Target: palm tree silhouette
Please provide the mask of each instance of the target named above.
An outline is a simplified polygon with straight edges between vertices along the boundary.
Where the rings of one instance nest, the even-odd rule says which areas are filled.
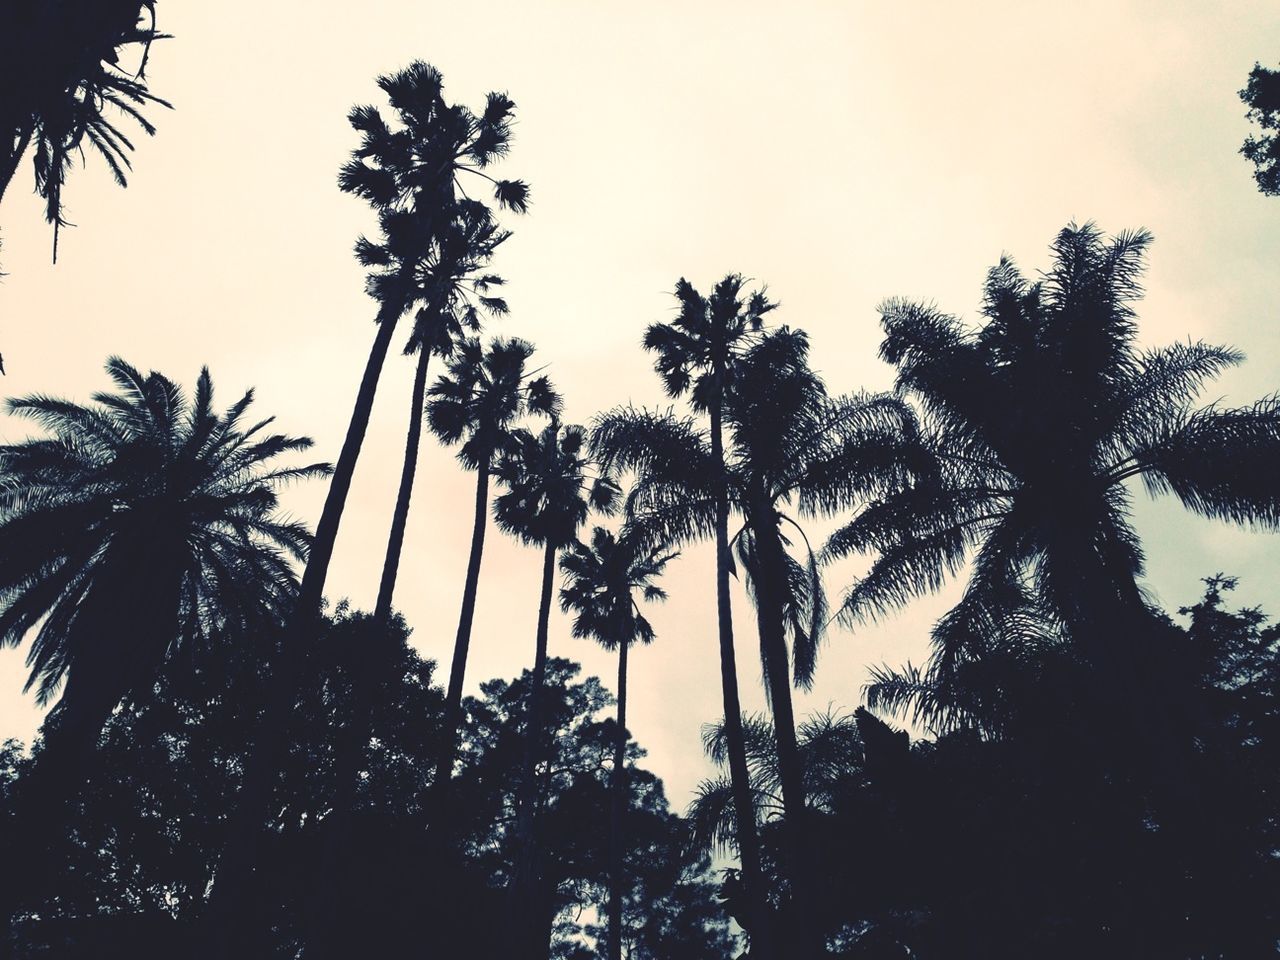
[[[438,234],[419,266],[416,284],[424,304],[416,313],[414,330],[405,352],[417,355],[404,462],[374,613],[384,624],[390,615],[415,477],[424,411],[429,361],[433,354],[448,358],[467,332],[479,333],[484,315],[503,316],[509,311],[506,301],[491,292],[505,283],[501,276],[482,272],[498,247],[511,235],[498,227],[487,207],[470,201],[459,202],[456,215]],[[366,253],[366,262],[374,258]]]
[[[24,786],[24,811],[56,825],[57,811],[73,796],[79,769],[120,699],[145,688],[165,660],[184,647],[271,634],[293,604],[298,587],[290,560],[305,560],[312,538],[303,525],[278,515],[276,489],[285,483],[328,474],[329,465],[278,466],[276,458],[311,447],[310,439],[265,433],[270,418],[248,426],[243,421],[254,396],[251,390],[220,416],[213,410],[213,385],[207,369],[201,372],[193,399],[160,373],[144,374],[117,357],[106,364],[117,392],[95,394],[90,405],[41,396],[10,400],[9,411],[37,422],[53,436],[0,446],[0,642],[16,646],[34,631],[28,661],[40,704],[58,701],[46,720],[39,774]]]
[[[621,818],[626,805],[626,776],[625,769],[628,648],[634,643],[650,644],[656,635],[635,597],[638,592],[644,602],[665,600],[666,592],[655,582],[675,554],[642,545],[636,537],[624,533],[619,537],[599,525],[593,529],[590,545],[579,542],[569,544],[559,562],[566,579],[559,598],[563,611],[574,613],[573,636],[597,640],[607,650],[618,650],[617,711],[613,764],[611,776],[608,928],[609,960],[622,960],[622,895],[624,847]]]
[[[715,486],[713,531],[716,553],[715,581],[722,692],[732,778],[736,788],[735,798],[744,824],[752,823],[748,776],[742,742],[728,571],[732,565],[727,528],[729,507],[724,468],[722,417],[725,391],[734,374],[734,360],[763,324],[763,317],[777,306],[760,290],[743,295],[744,278],[732,273],[717,284],[711,296],[706,298],[682,277],[674,288],[680,312],[672,322],[652,324],[645,332],[643,347],[658,354],[654,365],[671,397],[689,396],[694,409],[710,416],[710,477]],[[762,918],[766,916],[757,837],[753,829],[744,828],[739,835],[739,852],[748,901]]]
[[[977,620],[993,618],[993,606],[1013,609],[1029,601],[1043,606],[1094,663],[1114,666],[1131,659],[1132,643],[1104,644],[1126,622],[1140,633],[1147,613],[1138,583],[1144,558],[1129,517],[1128,478],[1141,478],[1150,493],[1172,493],[1198,514],[1273,529],[1280,524],[1280,488],[1272,482],[1280,462],[1280,402],[1273,395],[1248,408],[1194,407],[1202,383],[1243,358],[1236,350],[1197,342],[1139,351],[1134,302],[1151,236],[1142,230],[1107,240],[1093,224],[1065,227],[1052,244],[1053,265],[1040,282],[1027,281],[1008,257],[988,273],[980,325],[975,331],[931,307],[895,300],[882,306],[885,336],[880,355],[898,368],[897,389],[918,401],[923,417],[915,480],[880,498],[834,535],[826,548],[831,556],[874,549],[879,555],[867,575],[850,587],[841,611],[850,620],[872,617],[936,586],[972,556],[972,572],[964,598],[937,640],[961,642]]]
[[[511,446],[513,425],[529,412],[555,418],[562,402],[545,376],[534,377],[525,367],[534,350],[533,345],[521,339],[495,339],[486,350],[476,337],[463,340],[449,363],[449,374],[432,385],[426,413],[431,430],[446,444],[461,443],[457,459],[477,474],[474,524],[460,616],[447,689],[440,755],[436,760],[433,788],[433,829],[440,830],[457,747],[457,730],[462,717],[461,701],[489,509],[489,483],[496,457]]]
[[[800,517],[826,516],[851,507],[860,497],[904,483],[915,428],[912,412],[899,398],[883,395],[830,396],[808,364],[807,336],[784,327],[757,338],[736,357],[734,378],[724,397],[724,419],[731,438],[722,476],[728,501],[742,513],[744,526],[733,538],[756,609],[764,677],[774,719],[781,787],[786,806],[787,854],[796,892],[794,944],[811,930],[803,921],[805,884],[804,772],[797,747],[790,686],[806,687],[812,682],[819,642],[828,618],[818,559],[797,519],[785,512],[792,503]],[[657,541],[681,543],[708,535],[716,523],[715,459],[705,436],[689,420],[625,409],[600,418],[594,440],[606,464],[638,472],[627,506],[636,527]],[[784,525],[803,546],[801,559],[790,556]],[[725,724],[726,752],[732,764],[730,724]],[[740,812],[738,824],[752,822]]]
[[[69,225],[64,216],[62,192],[75,158],[82,155],[86,145],[103,158],[118,185],[126,186],[133,143],[111,114],[130,119],[149,136],[157,131],[142,111],[152,103],[171,108],[171,104],[151,93],[145,79],[145,66],[152,41],[167,38],[155,28],[155,0],[97,0],[54,4],[11,3],[0,16],[0,88],[6,91],[0,113],[0,200],[11,183],[24,156],[33,146],[35,190],[46,202],[46,218],[54,227],[53,261],[57,261],[59,228]],[[121,65],[121,48],[142,47],[137,71],[131,75]]]
[[[592,475],[593,464],[586,454],[586,431],[578,425],[562,426],[554,416],[551,423],[537,434],[525,429],[516,430],[495,466],[495,476],[507,489],[495,499],[495,520],[500,528],[527,544],[543,547],[543,568],[525,737],[523,768],[517,799],[516,850],[517,864],[513,888],[522,903],[533,903],[532,891],[538,872],[538,854],[535,833],[535,809],[537,805],[536,766],[542,756],[544,697],[549,625],[557,552],[575,542],[578,531],[592,508],[607,513],[612,511],[618,497],[618,486],[606,475]],[[545,951],[548,945],[530,941],[528,950]],[[536,924],[530,924],[529,937],[536,936]]]
[[[457,215],[460,175],[468,172],[491,183],[497,204],[520,213],[527,209],[528,189],[524,182],[494,179],[487,168],[508,152],[514,103],[504,94],[490,93],[480,114],[444,101],[442,75],[433,67],[418,60],[400,72],[378,78],[399,121],[392,127],[373,106],[358,106],[349,113],[349,121],[363,139],[339,174],[339,188],[367,200],[377,212],[382,239],[376,242],[361,236],[355,246],[357,258],[370,268],[366,289],[378,303],[377,332],[368,357],[344,441],[316,530],[315,542],[300,585],[298,600],[286,630],[285,643],[289,651],[297,651],[316,622],[340,521],[370,417],[381,373],[399,317],[429,296],[435,288],[420,281],[430,265],[438,235]],[[252,932],[229,918],[238,911],[232,898],[248,898],[258,832],[268,800],[271,760],[283,725],[267,723],[263,740],[253,751],[210,899],[209,917],[219,939],[214,951],[229,957],[244,950],[235,938],[252,938]],[[286,655],[273,680],[272,711],[282,716],[296,689],[300,656]]]

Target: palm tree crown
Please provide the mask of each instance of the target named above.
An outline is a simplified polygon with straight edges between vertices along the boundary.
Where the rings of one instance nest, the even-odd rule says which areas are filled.
[[[494,469],[494,475],[507,489],[495,499],[494,514],[498,527],[529,544],[546,545],[562,548],[573,544],[578,530],[585,521],[591,509],[606,513],[612,512],[619,495],[618,486],[607,475],[592,475],[592,461],[587,457],[585,430],[579,425],[562,426],[554,420],[537,434],[523,428],[513,431]]]
[[[977,331],[931,307],[895,300],[882,307],[885,336],[880,355],[898,368],[898,389],[917,401],[924,417],[914,481],[878,499],[832,538],[827,550],[834,556],[872,549],[880,554],[868,574],[851,588],[842,610],[848,618],[870,617],[938,585],[973,553],[974,564],[966,601],[954,621],[961,628],[991,600],[1040,603],[1065,625],[1081,631],[1107,612],[1142,607],[1136,579],[1142,572],[1142,551],[1129,519],[1128,479],[1140,476],[1150,493],[1171,492],[1197,514],[1270,528],[1280,525],[1280,488],[1273,483],[1280,460],[1280,402],[1272,396],[1244,409],[1193,406],[1203,382],[1242,359],[1237,351],[1196,342],[1143,351],[1136,347],[1135,301],[1150,235],[1141,231],[1106,240],[1092,224],[1064,228],[1052,245],[1054,264],[1039,282],[1027,281],[1007,257],[989,272]]]
[[[34,146],[35,190],[46,202],[46,218],[55,229],[54,258],[56,263],[58,230],[65,225],[62,192],[74,161],[88,147],[102,157],[119,186],[126,186],[134,144],[119,125],[119,119],[130,119],[149,136],[157,131],[142,111],[150,105],[172,106],[149,91],[145,78],[146,61],[152,42],[166,37],[155,29],[155,0],[95,0],[91,3],[53,4],[11,3],[0,18],[0,89],[5,89],[8,102],[0,111],[0,194],[2,198],[28,148]],[[137,71],[129,74],[121,65],[122,48],[141,47]],[[139,15],[145,10],[150,14],[146,21]]]
[[[709,297],[704,297],[684,277],[678,281],[675,292],[680,310],[674,321],[649,325],[642,346],[657,354],[655,366],[670,396],[679,397],[688,392],[695,411],[708,412],[720,399],[722,390],[728,387],[734,374],[733,360],[752,340],[752,335],[761,331],[764,316],[778,306],[769,300],[764,289],[744,293],[745,278],[732,273],[718,283]]]
[[[590,543],[572,542],[560,559],[560,567],[566,578],[566,585],[561,589],[560,602],[563,610],[574,614],[572,632],[575,637],[595,639],[606,649],[613,650],[622,644],[651,643],[655,636],[652,626],[642,612],[636,593],[645,603],[666,600],[666,592],[655,582],[676,554],[645,545],[628,530],[618,536],[598,525],[593,529]]]
[[[433,432],[446,444],[461,443],[458,458],[469,469],[488,469],[494,455],[510,445],[511,429],[527,413],[555,416],[561,403],[547,376],[534,377],[525,369],[534,349],[533,345],[519,338],[498,338],[486,348],[474,337],[462,341],[449,363],[449,374],[439,378],[429,391],[428,422]]]
[[[311,440],[264,432],[270,419],[246,427],[242,420],[253,398],[251,390],[220,416],[213,409],[213,385],[207,369],[201,373],[193,400],[188,400],[177,385],[158,373],[144,375],[116,357],[106,367],[119,392],[96,394],[89,406],[42,396],[11,400],[8,409],[49,429],[54,436],[0,446],[0,642],[15,646],[34,629],[28,686],[37,685],[40,700],[47,703],[66,679],[65,706],[92,687],[104,688],[111,705],[152,671],[176,645],[210,641],[280,621],[297,590],[291,560],[305,560],[311,536],[302,524],[279,516],[276,489],[286,482],[327,474],[328,465],[279,466],[272,463],[279,455],[308,449]]]
[[[441,196],[452,198],[455,187],[461,190],[460,174],[467,173],[482,177],[492,185],[494,198],[502,207],[523,213],[528,207],[528,186],[521,180],[494,179],[486,170],[492,163],[505,157],[509,149],[515,104],[505,93],[489,92],[484,108],[477,114],[465,106],[448,104],[443,95],[443,78],[439,70],[423,61],[416,61],[408,67],[377,80],[400,121],[396,128],[388,124],[374,106],[356,106],[349,114],[350,123],[365,136],[362,144],[340,174],[340,188],[362,197],[379,209],[402,209],[438,201]]]

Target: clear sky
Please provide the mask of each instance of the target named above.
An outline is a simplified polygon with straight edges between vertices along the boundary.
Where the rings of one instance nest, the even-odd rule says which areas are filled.
[[[707,288],[728,271],[758,278],[783,305],[776,319],[810,331],[815,361],[834,391],[888,387],[891,372],[876,359],[878,301],[907,294],[972,317],[986,269],[1008,251],[1030,272],[1047,265],[1047,243],[1067,221],[1093,219],[1110,232],[1143,225],[1156,233],[1140,330],[1150,344],[1198,337],[1242,347],[1250,361],[1218,382],[1210,398],[1243,404],[1280,387],[1280,200],[1260,196],[1237,149],[1248,130],[1237,94],[1254,62],[1280,59],[1280,9],[1270,2],[778,3],[421,2],[216,4],[163,0],[158,25],[176,36],[153,50],[148,76],[176,111],[152,111],[160,134],[139,146],[132,186],[121,192],[93,157],[65,191],[69,218],[56,268],[25,164],[0,208],[4,239],[0,310],[5,396],[37,391],[83,399],[106,384],[101,364],[112,353],[190,384],[208,363],[224,406],[249,385],[285,431],[313,435],[323,458],[336,459],[374,325],[350,244],[372,219],[361,202],[337,191],[334,176],[356,139],[344,117],[354,102],[380,102],[373,78],[420,58],[443,70],[449,99],[479,105],[488,89],[507,90],[519,106],[515,143],[503,173],[530,181],[534,205],[498,258],[514,312],[489,330],[534,340],[577,421],[618,403],[665,404],[639,339],[647,323],[671,317],[676,278]],[[721,711],[710,551],[690,549],[666,578],[672,600],[652,614],[659,640],[632,657],[631,727],[680,809],[705,771],[698,729]],[[433,442],[425,447],[397,598],[423,654],[446,662],[453,641],[471,525],[474,478]],[[1169,609],[1196,599],[1199,578],[1221,570],[1246,575],[1237,600],[1280,611],[1278,538],[1188,518],[1176,503],[1138,497],[1137,525],[1148,550],[1148,587]],[[413,368],[396,356],[387,368],[329,577],[329,596],[372,606],[398,477]],[[513,675],[532,660],[540,564],[538,553],[492,533],[487,544],[468,680]],[[830,635],[813,692],[797,698],[799,712],[857,705],[868,664],[924,657],[928,625],[956,594],[955,588],[873,628]],[[39,716],[21,690],[24,650],[0,652],[0,736],[30,737]],[[738,594],[740,677],[747,705],[763,707],[751,611]],[[553,615],[552,653],[577,658],[612,683],[613,658],[570,636],[560,613]],[[324,491],[318,485],[289,494],[289,509],[315,523]],[[18,438],[26,425],[0,419],[0,437]],[[833,594],[857,570],[833,570]]]

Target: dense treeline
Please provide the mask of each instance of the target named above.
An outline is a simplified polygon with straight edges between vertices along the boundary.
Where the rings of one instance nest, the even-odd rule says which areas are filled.
[[[580,425],[564,422],[564,398],[524,339],[486,335],[486,321],[510,313],[492,264],[531,188],[505,176],[517,105],[495,91],[476,110],[447,101],[439,71],[420,62],[378,81],[391,109],[357,106],[348,117],[359,138],[338,187],[370,205],[378,230],[355,244],[375,306],[372,345],[336,464],[289,460],[311,444],[250,418],[251,393],[219,413],[208,370],[189,396],[171,379],[110,359],[111,389],[84,405],[40,395],[8,402],[44,433],[0,448],[0,640],[29,646],[30,684],[51,710],[31,751],[11,741],[0,756],[3,941],[12,956],[685,958],[1254,957],[1277,952],[1280,635],[1259,611],[1228,608],[1233,579],[1216,574],[1179,623],[1142,593],[1143,548],[1129,515],[1134,480],[1203,516],[1271,531],[1280,526],[1280,400],[1236,408],[1197,403],[1202,387],[1243,355],[1205,342],[1140,349],[1136,311],[1150,235],[1069,224],[1052,241],[1047,269],[1029,278],[1007,257],[988,272],[975,325],[905,299],[883,303],[881,356],[897,373],[891,392],[837,392],[816,371],[808,338],[764,291],[732,272],[708,289],[678,280],[673,316],[639,335],[673,408],[615,407]],[[679,585],[717,605],[717,633],[681,654],[719,658],[722,712],[707,724],[704,747],[721,774],[704,782],[686,815],[675,814],[626,727],[630,648],[661,641],[645,612],[673,588],[662,577],[681,549],[710,540],[715,562]],[[394,605],[424,425],[475,475],[474,525],[448,671],[416,653]],[[404,458],[374,611],[324,607],[327,573],[380,381],[397,342],[415,366]],[[853,711],[798,717],[792,691],[812,685],[826,632],[883,617],[956,576],[966,581],[961,601],[935,625],[928,663],[878,668]],[[472,637],[490,523],[535,549],[542,574],[534,637]],[[750,598],[769,712],[742,714],[732,581]],[[615,695],[549,647],[557,606],[575,632],[617,653]],[[472,643],[525,650],[525,672],[465,696]],[[279,511],[282,484],[329,478],[315,534]],[[869,571],[828,598],[829,565],[853,554],[870,558]],[[15,121],[13,164],[47,121],[34,108]],[[90,52],[155,38],[151,28],[97,39]]]

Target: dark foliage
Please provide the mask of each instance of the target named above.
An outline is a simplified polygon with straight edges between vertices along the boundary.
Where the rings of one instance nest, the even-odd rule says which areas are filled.
[[[1254,167],[1254,176],[1259,190],[1266,196],[1280,196],[1280,70],[1273,70],[1256,63],[1250,73],[1246,88],[1240,91],[1240,97],[1248,107],[1247,118],[1260,128],[1260,133],[1249,135],[1239,151]]]
[[[156,0],[5,0],[0,5],[0,198],[12,181],[25,154],[32,152],[36,192],[46,201],[46,218],[54,227],[53,260],[57,259],[58,230],[69,223],[64,217],[63,189],[73,164],[90,150],[100,156],[120,186],[126,186],[134,144],[125,129],[133,125],[149,136],[157,131],[144,111],[153,105],[171,106],[150,91],[144,74],[153,42],[168,38],[156,29]]]
[[[818,884],[812,911],[833,955],[855,958],[1076,958],[1080,957],[1239,958],[1273,956],[1280,926],[1279,836],[1273,815],[1280,765],[1275,686],[1280,677],[1280,636],[1256,610],[1227,611],[1222,594],[1234,582],[1214,577],[1202,602],[1187,609],[1189,628],[1171,628],[1181,640],[1179,669],[1158,669],[1135,698],[1162,718],[1160,750],[1125,717],[1091,711],[1093,667],[1051,651],[1000,674],[1007,702],[1019,705],[998,736],[963,725],[935,740],[915,741],[867,712],[814,718],[800,728]],[[753,775],[768,851],[779,842],[777,757],[765,724],[749,723]],[[735,820],[724,781],[708,781],[691,812],[697,838],[709,849],[731,838]],[[710,755],[723,763],[723,741],[718,727],[707,737]],[[973,687],[991,683],[991,676],[971,675]]]
[[[293,956],[306,949],[314,930],[344,938],[338,955],[398,956],[420,950],[425,929],[436,944],[465,946],[476,956],[499,956],[508,931],[493,918],[510,911],[505,882],[512,868],[512,831],[529,677],[484,683],[482,697],[468,700],[457,790],[460,815],[450,826],[458,842],[453,862],[429,860],[424,802],[442,707],[442,692],[431,684],[433,665],[410,650],[402,624],[379,627],[374,618],[340,608],[313,645],[308,682],[289,719],[292,747],[274,777],[271,828],[260,875],[264,894],[255,907],[272,931],[272,956]],[[132,697],[113,717],[94,753],[48,888],[28,891],[27,904],[11,934],[12,956],[125,956],[149,943],[184,952],[198,941],[207,892],[243,768],[244,751],[265,699],[268,664],[245,648],[222,647],[170,666],[151,688]],[[596,717],[611,701],[597,680],[578,680],[576,665],[556,659],[549,663],[547,721],[554,749],[538,769],[547,868],[539,895],[552,956],[571,956],[575,944],[592,942],[607,893],[607,787],[614,723]],[[706,957],[724,954],[729,943],[703,859],[686,857],[684,823],[669,813],[659,780],[633,765],[627,807],[626,931],[634,958]],[[361,752],[358,796],[339,843],[340,870],[323,874],[342,883],[340,924],[316,915],[318,871],[335,794],[334,732],[362,709],[354,690],[371,699],[370,735]],[[0,753],[0,797],[8,801],[33,761],[12,741]],[[632,764],[644,754],[631,743]]]

